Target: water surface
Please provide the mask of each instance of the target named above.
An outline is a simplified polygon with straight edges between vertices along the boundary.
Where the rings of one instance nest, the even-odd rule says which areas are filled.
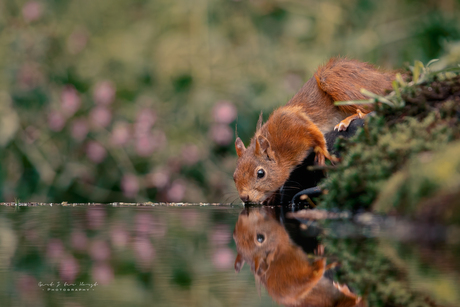
[[[238,252],[232,235],[241,213],[249,214],[243,206],[218,205],[166,206],[162,205],[136,206],[53,206],[0,206],[0,306],[278,306],[263,287],[259,297],[257,280],[247,263],[236,275],[234,265]],[[456,306],[459,302],[458,285],[460,281],[459,241],[455,241],[457,228],[424,225],[429,234],[420,236],[407,234],[422,232],[415,224],[399,221],[374,223],[370,217],[364,217],[365,223],[353,219],[325,220],[297,219],[278,207],[271,211],[275,222],[285,229],[295,246],[301,246],[310,259],[326,258],[327,263],[338,262],[341,266],[328,273],[328,278],[347,283],[351,291],[371,302],[400,301],[402,296],[428,298],[447,306]],[[398,296],[393,286],[404,287],[405,294]],[[261,209],[253,208],[249,212],[256,212]]]

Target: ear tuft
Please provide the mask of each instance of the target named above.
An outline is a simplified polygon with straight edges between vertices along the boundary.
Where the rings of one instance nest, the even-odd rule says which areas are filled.
[[[235,146],[236,152],[239,158],[240,157],[245,153],[246,149],[242,141],[238,136],[235,142]]]
[[[256,131],[260,130],[263,124],[263,113],[261,110],[257,124]]]
[[[240,254],[238,253],[236,258],[235,261],[234,266],[236,274],[237,273],[239,273],[245,262]]]

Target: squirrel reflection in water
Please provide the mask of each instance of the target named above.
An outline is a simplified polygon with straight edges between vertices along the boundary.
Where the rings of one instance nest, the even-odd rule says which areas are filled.
[[[246,262],[251,266],[251,270],[255,277],[257,286],[264,285],[268,293],[277,303],[287,306],[326,307],[340,307],[365,306],[359,297],[352,293],[347,286],[340,286],[324,275],[327,270],[335,264],[326,266],[326,258],[313,259],[291,240],[287,231],[276,218],[275,208],[266,207],[247,207],[240,214],[233,235],[237,248],[238,253],[235,263],[235,269],[238,273]]]

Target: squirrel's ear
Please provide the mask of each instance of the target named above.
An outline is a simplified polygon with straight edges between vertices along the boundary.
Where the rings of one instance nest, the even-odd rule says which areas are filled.
[[[259,135],[256,140],[256,147],[255,152],[260,155],[266,155],[269,160],[274,160],[275,156],[270,144],[270,143],[267,138],[261,135]]]
[[[256,131],[260,130],[261,126],[262,128],[263,122],[263,113],[261,110],[257,124]]]
[[[245,153],[246,149],[242,141],[238,136],[235,142],[235,146],[236,152],[239,158],[240,157]]]
[[[236,258],[235,260],[234,267],[236,272],[239,273],[245,262],[240,254],[238,253]]]

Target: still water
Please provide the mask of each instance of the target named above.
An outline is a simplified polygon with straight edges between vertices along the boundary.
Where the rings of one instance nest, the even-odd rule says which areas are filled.
[[[275,306],[283,305],[300,306],[460,306],[460,235],[458,228],[419,224],[395,218],[384,218],[366,214],[352,217],[349,213],[327,214],[323,212],[286,210],[282,208],[252,207],[221,205],[184,205],[180,206],[150,205],[143,206],[82,205],[78,206],[0,206],[0,306],[63,306],[67,307],[102,306]]]

